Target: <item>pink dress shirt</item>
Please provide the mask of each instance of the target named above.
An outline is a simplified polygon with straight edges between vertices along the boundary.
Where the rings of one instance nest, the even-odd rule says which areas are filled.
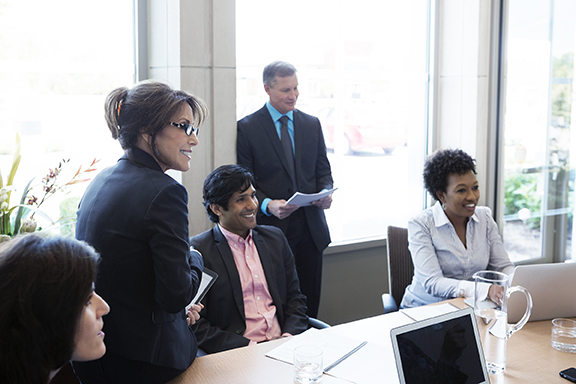
[[[271,296],[256,246],[254,243],[251,230],[245,239],[227,230],[220,226],[222,232],[226,238],[231,249],[240,278],[242,289],[246,322],[246,330],[243,336],[251,340],[251,344],[276,338],[281,337],[281,329],[278,321],[276,317],[276,309]]]

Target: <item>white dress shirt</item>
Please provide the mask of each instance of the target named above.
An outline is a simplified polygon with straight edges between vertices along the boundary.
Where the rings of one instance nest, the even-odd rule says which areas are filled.
[[[467,248],[463,244],[441,206],[439,201],[434,206],[425,210],[410,220],[408,224],[409,247],[414,265],[414,276],[411,284],[407,287],[400,308],[406,308],[429,304],[456,297],[472,297],[474,293],[474,282],[472,277],[475,272],[483,270],[495,270],[509,274],[515,270],[505,250],[495,222],[492,217],[490,208],[477,206],[474,215],[467,221],[466,240]],[[485,284],[483,294],[487,295],[489,286]]]

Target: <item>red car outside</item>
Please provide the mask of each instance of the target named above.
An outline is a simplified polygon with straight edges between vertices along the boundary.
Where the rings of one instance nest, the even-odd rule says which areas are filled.
[[[388,123],[380,122],[370,117],[374,115],[377,120],[379,115],[373,112],[369,116],[359,111],[355,113],[345,109],[337,109],[333,107],[327,107],[320,110],[317,115],[321,122],[327,149],[335,152],[350,155],[362,150],[376,148],[382,148],[386,154],[390,154],[398,147],[406,145],[406,138],[404,128]]]

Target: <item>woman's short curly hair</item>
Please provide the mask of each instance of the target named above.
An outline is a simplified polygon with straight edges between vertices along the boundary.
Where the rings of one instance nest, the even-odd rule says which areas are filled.
[[[476,174],[475,160],[465,152],[459,149],[440,149],[431,154],[425,162],[423,174],[425,188],[435,200],[439,200],[435,192],[439,191],[446,192],[449,174],[455,174],[462,175],[470,171]]]

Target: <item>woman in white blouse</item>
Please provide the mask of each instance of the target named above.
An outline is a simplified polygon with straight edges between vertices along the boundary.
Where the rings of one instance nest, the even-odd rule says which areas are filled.
[[[508,274],[515,270],[505,250],[490,208],[477,206],[480,195],[474,160],[462,150],[437,150],[426,161],[423,174],[425,187],[437,203],[411,219],[408,224],[409,249],[414,263],[414,275],[411,284],[407,287],[400,308],[406,308],[429,304],[456,297],[473,297],[474,291],[473,273],[482,270],[497,270]],[[486,285],[485,291],[494,302],[502,298],[502,288]]]

